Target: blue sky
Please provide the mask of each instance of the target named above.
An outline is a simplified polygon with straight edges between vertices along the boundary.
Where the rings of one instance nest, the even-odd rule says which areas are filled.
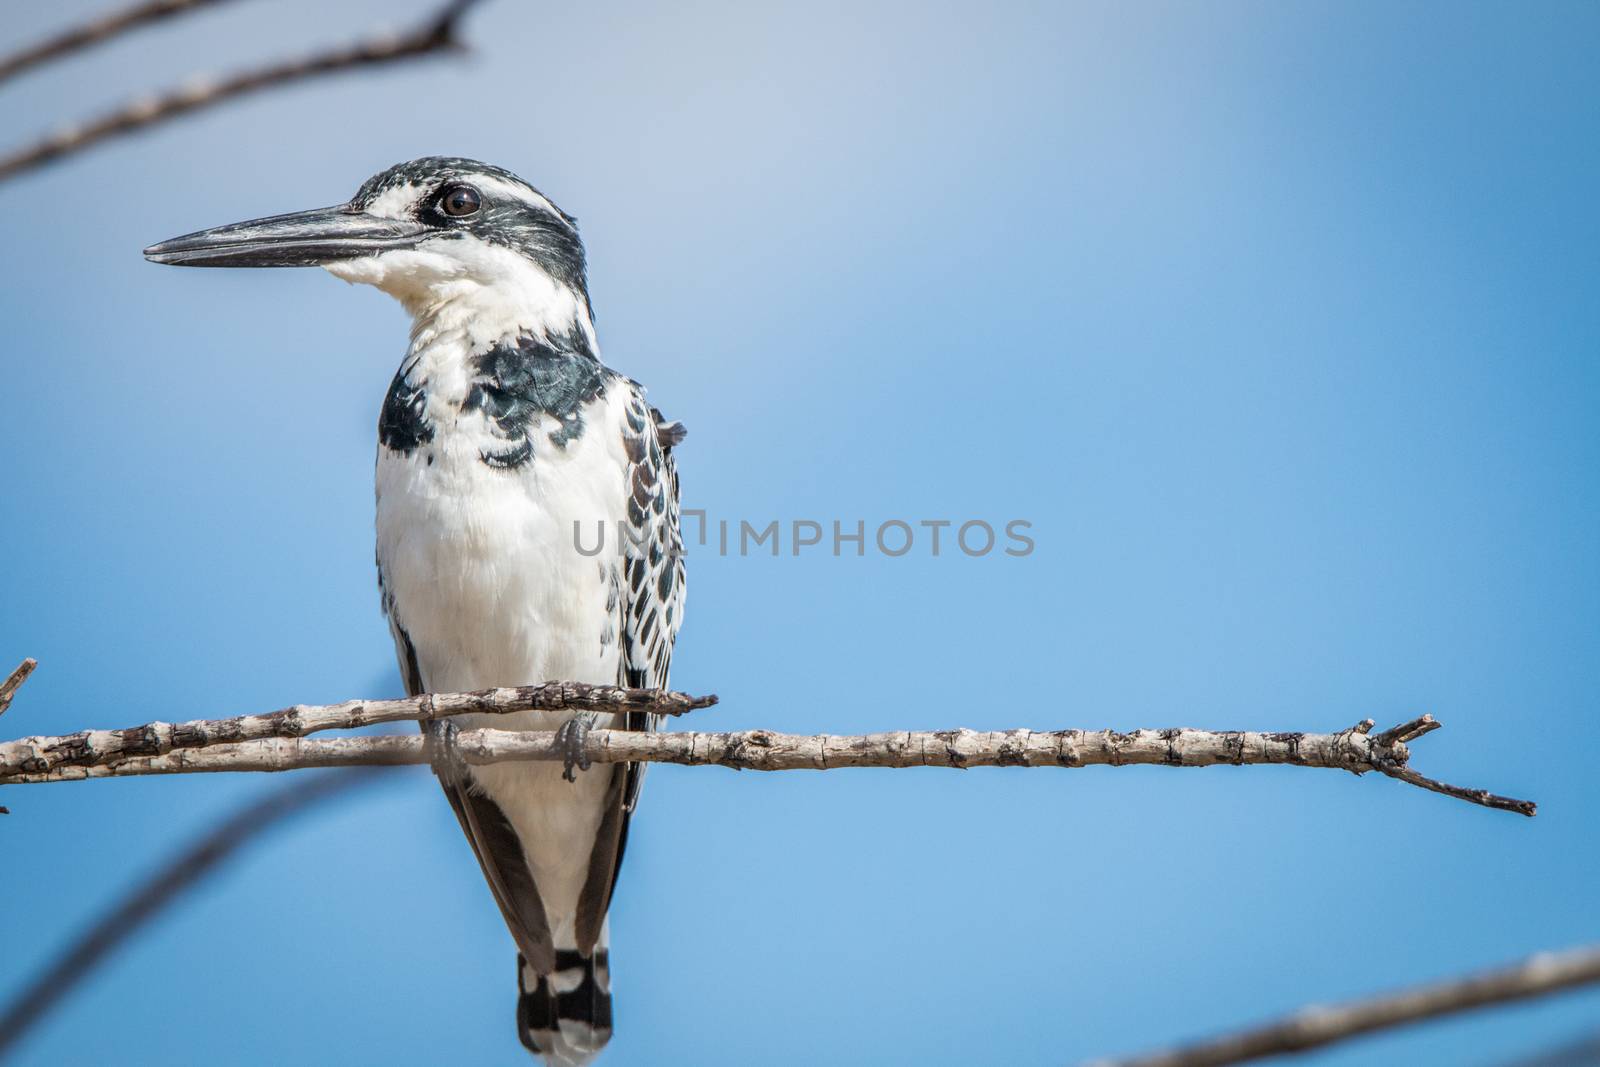
[[[43,662],[4,722],[8,735],[210,716],[399,691],[372,573],[371,476],[377,409],[407,339],[399,307],[315,271],[180,272],[143,263],[142,246],[201,226],[342,201],[372,172],[417,154],[468,154],[518,170],[582,220],[603,351],[691,433],[681,455],[685,504],[731,520],[1028,519],[1038,547],[1026,558],[690,555],[690,597],[673,682],[724,699],[698,726],[844,732],[913,726],[1324,729],[1433,712],[1447,727],[1416,746],[1424,772],[1541,801],[1531,822],[1373,779],[1291,768],[750,774],[664,767],[651,772],[612,917],[618,1034],[605,1063],[1068,1062],[1225,1029],[1279,1012],[1594,940],[1600,791],[1584,744],[1600,690],[1600,439],[1592,426],[1600,393],[1598,12],[1586,3],[520,5],[492,0],[467,23],[474,55],[301,87],[197,116],[10,183],[0,303],[6,319],[1,659]],[[149,931],[35,1033],[17,1063],[524,1062],[513,1030],[513,950],[442,796],[419,771],[284,828]],[[2,996],[130,881],[274,779],[210,776],[6,790]],[[8,143],[148,86],[354,35],[421,5],[231,4],[5,86]],[[1494,1065],[1592,1030],[1600,994],[1589,993],[1363,1041],[1318,1062]],[[7,23],[21,41],[97,8],[78,2],[19,8]]]

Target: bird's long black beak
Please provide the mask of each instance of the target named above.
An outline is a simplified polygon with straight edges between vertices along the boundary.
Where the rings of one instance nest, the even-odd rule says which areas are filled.
[[[220,226],[177,237],[146,248],[143,255],[152,262],[176,265],[220,267],[283,267],[316,266],[339,260],[358,258],[412,245],[430,232],[422,224],[405,220],[385,219],[342,205]]]

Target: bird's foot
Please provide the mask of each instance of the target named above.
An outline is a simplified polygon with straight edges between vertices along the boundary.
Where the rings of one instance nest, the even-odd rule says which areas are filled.
[[[467,776],[467,763],[460,750],[457,740],[460,730],[458,725],[453,720],[445,719],[441,721],[431,721],[424,724],[425,750],[429,763],[437,777],[443,782],[454,783],[464,781]]]
[[[570,719],[558,729],[555,740],[557,747],[563,752],[563,780],[570,782],[576,782],[575,768],[586,772],[592,764],[586,752],[586,742],[591,729],[587,716],[580,714]]]

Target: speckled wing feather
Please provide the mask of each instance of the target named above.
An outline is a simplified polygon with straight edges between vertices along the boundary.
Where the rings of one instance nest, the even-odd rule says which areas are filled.
[[[612,609],[616,614],[620,656],[618,683],[628,687],[665,688],[668,683],[671,657],[682,614],[685,590],[677,476],[671,449],[685,437],[682,424],[668,423],[644,401],[642,386],[622,378],[619,399],[625,406],[622,434],[626,458],[627,522],[619,534],[623,553],[610,572]],[[579,905],[576,927],[580,944],[588,944],[600,932],[626,848],[630,819],[639,797],[646,764],[630,763],[612,767],[612,788],[597,836]],[[626,729],[648,731],[658,728],[660,716],[629,712],[624,723]]]
[[[679,487],[673,450],[686,436],[682,423],[669,423],[645,401],[642,388],[633,382],[624,427],[624,443],[629,462],[628,532],[623,563],[620,630],[622,659],[619,683],[629,687],[666,688],[669,682],[671,658],[684,607],[685,569],[679,518]],[[630,763],[624,793],[624,806],[629,813],[636,806],[645,766]],[[629,729],[655,730],[660,716],[640,714],[630,716]]]

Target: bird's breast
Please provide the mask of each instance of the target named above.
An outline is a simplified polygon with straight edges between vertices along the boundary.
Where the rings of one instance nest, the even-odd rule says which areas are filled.
[[[377,467],[377,554],[387,608],[415,646],[424,683],[430,691],[456,691],[563,679],[613,684],[618,678],[616,556],[592,551],[598,523],[613,532],[625,517],[627,461],[622,442],[623,399],[602,388],[564,412],[512,406],[466,375],[454,381],[436,371],[425,381],[411,375],[405,405],[415,416],[415,427],[380,446]],[[581,420],[582,433],[562,432]]]

